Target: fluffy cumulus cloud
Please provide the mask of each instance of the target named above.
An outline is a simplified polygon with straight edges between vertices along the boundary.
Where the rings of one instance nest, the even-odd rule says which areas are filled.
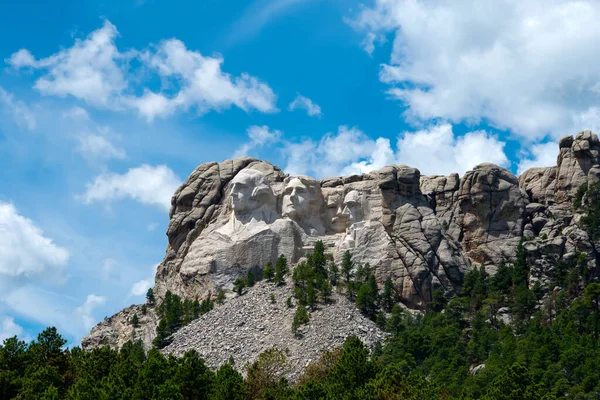
[[[392,33],[394,40],[390,63],[382,66],[380,80],[390,85],[389,94],[405,103],[407,117],[419,121],[442,118],[455,122],[484,120],[497,127],[504,128],[531,139],[539,139],[549,134],[555,137],[569,132],[600,127],[600,68],[600,51],[597,45],[600,41],[600,3],[592,0],[565,1],[561,0],[473,0],[460,2],[399,0],[375,0],[373,7],[363,7],[351,23],[366,33],[366,50],[372,51],[376,38]]]
[[[504,142],[499,141],[496,137],[484,131],[469,132],[462,136],[454,135],[451,124],[441,124],[427,129],[414,132],[405,132],[399,138],[397,144],[398,151],[396,155],[398,162],[419,168],[422,174],[428,175],[437,174],[447,174],[455,171],[461,175],[475,166],[483,162],[488,162],[503,166],[508,166],[508,159],[504,152]]]
[[[55,244],[52,239],[45,236],[41,229],[35,225],[33,221],[19,214],[15,206],[9,203],[0,202],[0,281],[19,278],[27,279],[42,276],[46,278],[61,276],[69,260],[70,254],[68,250]]]
[[[246,73],[236,77],[222,71],[224,58],[203,56],[200,52],[187,49],[184,43],[176,39],[170,39],[144,50],[119,51],[115,43],[118,36],[117,28],[107,20],[104,25],[83,39],[77,39],[73,46],[62,50],[46,58],[36,59],[27,49],[21,49],[5,61],[15,69],[33,69],[42,71],[42,76],[36,80],[34,87],[43,94],[59,96],[72,96],[95,106],[119,110],[134,109],[149,120],[159,116],[168,116],[179,110],[195,109],[199,113],[236,106],[246,111],[276,112],[276,95],[267,84]],[[168,90],[156,92],[143,85],[138,77],[156,74]]]
[[[518,175],[530,168],[556,166],[559,149],[558,144],[554,142],[549,142],[547,143],[541,143],[532,145],[527,152],[526,156],[518,163]]]
[[[268,126],[264,125],[262,126],[250,126],[247,130],[247,134],[250,140],[234,152],[234,157],[245,156],[252,150],[258,147],[261,147],[278,141],[282,137],[282,132],[278,130],[271,130]]]
[[[76,309],[76,313],[78,314],[82,321],[83,326],[86,330],[90,330],[95,324],[96,319],[93,316],[93,310],[97,307],[102,305],[106,303],[106,298],[102,296],[98,296],[94,294],[89,294],[86,299],[83,305],[82,305]]]
[[[83,100],[91,104],[110,107],[114,106],[113,99],[127,88],[126,69],[129,56],[119,52],[115,44],[115,40],[118,35],[117,28],[107,20],[103,26],[90,34],[83,40],[77,39],[72,47],[64,49],[46,58],[36,59],[27,49],[22,49],[12,55],[7,61],[14,69],[30,68],[43,70],[47,72],[36,81],[34,87],[43,94],[61,96],[70,95]]]
[[[321,107],[313,102],[310,98],[298,94],[296,98],[289,104],[288,109],[291,111],[298,109],[306,111],[309,116],[321,117],[322,115]]]
[[[165,165],[152,166],[145,164],[138,167],[129,169],[126,173],[122,174],[112,173],[105,173],[98,176],[92,182],[88,184],[86,192],[80,197],[84,202],[88,204],[101,201],[109,201],[130,198],[135,200],[143,204],[157,206],[167,211],[169,210],[171,197],[181,182],[174,172]]]
[[[291,174],[307,174],[320,177],[342,175],[348,165],[371,156],[375,149],[375,141],[371,139],[363,132],[356,127],[340,126],[337,133],[327,133],[317,142],[309,140],[298,143],[287,143],[284,151],[287,156],[287,165],[285,171]]]
[[[0,320],[0,344],[6,339],[15,336],[22,337],[23,331],[22,327],[15,323],[14,318],[10,317],[2,317]]]
[[[479,163],[490,162],[503,166],[508,166],[508,159],[504,152],[504,143],[485,131],[474,131],[461,136],[455,135],[450,124],[440,124],[415,132],[405,132],[399,135],[394,149],[390,140],[386,138],[371,139],[356,127],[352,128],[341,126],[336,134],[326,134],[319,142],[307,141],[296,143],[287,143],[285,149],[287,156],[286,172],[293,174],[307,174],[320,177],[366,173],[383,167],[390,164],[404,164],[417,167],[424,175],[457,173],[461,175]]]
[[[22,129],[33,130],[36,128],[36,119],[34,114],[27,105],[23,102],[15,99],[13,94],[8,92],[1,87],[0,88],[0,111],[6,112],[17,125]]]

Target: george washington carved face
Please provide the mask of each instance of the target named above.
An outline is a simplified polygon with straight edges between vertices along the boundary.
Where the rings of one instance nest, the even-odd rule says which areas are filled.
[[[237,174],[231,182],[231,189],[230,193],[232,209],[237,213],[251,212],[266,204],[274,204],[274,196],[269,183],[265,176],[258,171],[250,169],[244,169]]]

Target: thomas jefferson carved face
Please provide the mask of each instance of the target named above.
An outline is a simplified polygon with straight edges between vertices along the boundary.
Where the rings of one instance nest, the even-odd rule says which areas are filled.
[[[248,169],[244,169],[237,174],[231,182],[231,191],[230,193],[232,209],[237,213],[247,212],[255,210],[264,204],[268,204],[274,202],[273,195],[269,183],[264,175],[256,170]]]
[[[356,190],[352,190],[345,196],[343,206],[343,210],[342,214],[346,217],[348,226],[357,222],[361,222],[364,218],[364,213],[362,205],[362,197],[361,193]]]
[[[287,185],[284,190],[284,194],[282,204],[282,212],[284,216],[288,216],[293,219],[301,219],[310,215],[310,205],[313,196],[311,194],[308,187],[298,178],[293,178]]]

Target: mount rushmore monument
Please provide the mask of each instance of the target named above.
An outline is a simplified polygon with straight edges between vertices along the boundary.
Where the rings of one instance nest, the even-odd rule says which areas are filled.
[[[471,268],[482,266],[492,274],[501,263],[514,261],[517,247],[522,238],[532,268],[530,280],[546,285],[557,261],[573,259],[579,252],[590,255],[590,268],[595,268],[598,246],[578,224],[580,216],[572,203],[581,184],[600,181],[600,143],[596,134],[586,131],[560,139],[557,166],[529,169],[518,177],[505,168],[486,163],[476,166],[460,178],[457,173],[446,176],[421,176],[418,169],[402,165],[392,165],[366,174],[317,180],[304,176],[290,176],[268,162],[246,157],[203,164],[197,167],[173,195],[167,232],[168,245],[165,257],[156,271],[154,293],[159,303],[168,290],[184,298],[192,299],[213,296],[221,290],[233,297],[232,287],[236,278],[245,277],[250,268],[259,274],[267,262],[274,263],[282,253],[293,266],[314,249],[316,241],[321,240],[335,261],[339,264],[345,251],[350,251],[355,262],[370,264],[380,285],[387,279],[392,279],[397,301],[412,309],[425,309],[436,287],[449,294],[459,290],[465,273]],[[127,321],[141,306],[132,306],[97,325],[82,343],[84,347],[94,347],[101,343],[120,345],[134,336],[150,344],[157,324],[156,316],[151,312],[142,319],[142,326],[133,332]]]

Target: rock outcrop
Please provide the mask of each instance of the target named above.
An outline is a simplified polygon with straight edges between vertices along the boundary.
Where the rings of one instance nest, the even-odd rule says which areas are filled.
[[[424,309],[431,298],[434,287],[439,287],[448,293],[459,291],[465,273],[474,266],[482,265],[492,274],[500,263],[514,261],[517,245],[524,238],[525,248],[533,266],[531,284],[547,285],[557,263],[574,259],[581,253],[587,254],[590,270],[596,267],[597,248],[578,224],[581,214],[572,206],[577,190],[583,183],[600,181],[600,142],[595,134],[588,131],[560,139],[557,166],[530,169],[517,178],[508,170],[492,164],[480,164],[462,176],[421,176],[418,169],[395,164],[367,174],[316,180],[303,176],[291,177],[269,163],[247,157],[200,165],[173,196],[167,233],[169,246],[155,277],[155,292],[158,302],[168,290],[184,298],[203,298],[224,289],[232,303],[241,304],[231,290],[234,281],[252,269],[259,273],[267,262],[273,262],[283,253],[293,266],[312,250],[317,240],[322,240],[336,261],[340,262],[345,251],[350,251],[356,263],[370,263],[380,284],[389,278],[393,281],[398,300],[409,308]],[[83,343],[86,348],[102,343],[121,345],[131,334],[124,321],[130,313],[125,310],[95,328]],[[200,321],[181,331],[179,343],[188,343],[181,335],[191,334],[192,329],[220,329],[226,333],[230,326],[211,326],[216,317],[211,312]],[[149,343],[152,327],[134,331]],[[149,316],[147,324],[156,324],[156,318]]]

